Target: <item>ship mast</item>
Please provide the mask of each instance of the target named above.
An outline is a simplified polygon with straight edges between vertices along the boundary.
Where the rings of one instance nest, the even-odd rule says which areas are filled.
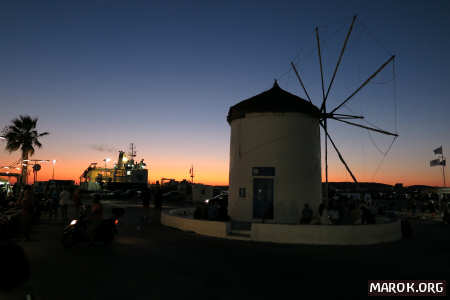
[[[128,155],[134,162],[134,157],[136,157],[136,153],[134,145],[134,143],[130,143],[130,153],[129,151]]]

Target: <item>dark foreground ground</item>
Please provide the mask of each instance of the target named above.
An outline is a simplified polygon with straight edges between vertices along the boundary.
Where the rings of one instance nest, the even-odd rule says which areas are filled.
[[[414,237],[408,240],[373,246],[351,246],[345,247],[323,246],[285,245],[209,238],[168,228],[158,224],[157,214],[142,230],[137,230],[137,220],[143,213],[140,207],[128,207],[116,241],[109,247],[80,245],[70,249],[64,249],[60,242],[62,227],[60,223],[43,224],[35,227],[35,241],[21,243],[29,257],[32,269],[31,285],[40,299],[239,299],[313,299],[324,298],[331,299],[339,297],[359,299],[367,296],[367,279],[450,279],[450,227],[442,224],[414,224]],[[105,210],[110,210],[106,204]]]

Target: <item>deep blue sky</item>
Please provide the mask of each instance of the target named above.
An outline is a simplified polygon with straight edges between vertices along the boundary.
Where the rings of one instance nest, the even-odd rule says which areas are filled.
[[[350,110],[366,115],[368,120],[379,126],[399,133],[400,137],[376,174],[376,170],[381,158],[364,130],[352,129],[339,125],[331,125],[331,132],[360,180],[370,181],[440,184],[439,169],[427,167],[428,160],[433,158],[432,149],[443,143],[444,151],[450,147],[448,112],[450,108],[450,1],[213,1],[106,1],[3,1],[0,5],[0,75],[1,127],[19,114],[31,114],[40,117],[40,128],[53,133],[44,141],[45,148],[36,154],[43,158],[57,159],[77,177],[90,161],[100,161],[106,154],[93,150],[92,144],[117,149],[126,148],[129,142],[136,142],[139,153],[150,162],[152,180],[170,176],[180,178],[186,175],[191,162],[198,166],[198,179],[207,182],[228,182],[229,127],[225,118],[229,107],[272,86],[274,78],[279,78],[280,85],[289,91],[304,97],[292,72],[287,73],[290,61],[295,59],[315,103],[319,103],[320,83],[313,27],[320,26],[327,83],[353,14],[358,14],[358,20],[329,101],[330,107],[337,104],[391,55],[396,53],[396,99],[393,94],[392,67],[388,67],[371,85],[349,103]],[[334,154],[330,151],[331,175],[337,180],[349,180]],[[391,139],[373,137],[380,148],[386,149]],[[3,164],[16,158],[3,152],[0,157]]]

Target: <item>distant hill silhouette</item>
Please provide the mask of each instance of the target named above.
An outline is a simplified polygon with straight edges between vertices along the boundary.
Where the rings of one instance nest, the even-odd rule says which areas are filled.
[[[437,188],[433,186],[421,185],[411,185],[413,186],[408,186],[407,189],[420,190],[424,190]]]
[[[354,192],[361,191],[359,192],[370,191],[376,191],[383,192],[392,191],[396,190],[396,187],[392,185],[380,183],[372,182],[362,182],[358,183],[350,182],[329,182],[329,186],[330,190],[336,190],[348,192]],[[409,186],[403,188],[410,191],[414,190],[416,191],[420,191],[434,189],[437,187],[425,185],[413,185]],[[322,188],[325,188],[325,182],[322,183]]]
[[[393,186],[391,185],[373,182],[360,182],[356,184],[357,183],[351,182],[329,182],[329,188],[332,190],[349,191],[382,191],[393,190]],[[325,183],[322,183],[323,188],[325,185]]]

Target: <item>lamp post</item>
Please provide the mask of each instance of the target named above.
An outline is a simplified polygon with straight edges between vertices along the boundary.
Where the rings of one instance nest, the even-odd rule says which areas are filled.
[[[108,158],[106,158],[104,159],[105,165],[105,170],[107,167],[107,162],[108,162],[112,159]]]
[[[107,170],[106,171],[107,167],[107,162],[108,162],[112,159],[108,158],[106,158],[104,159],[105,165],[105,176],[106,178],[106,174]]]
[[[55,166],[56,160],[52,160],[52,180],[56,179],[55,178]]]

